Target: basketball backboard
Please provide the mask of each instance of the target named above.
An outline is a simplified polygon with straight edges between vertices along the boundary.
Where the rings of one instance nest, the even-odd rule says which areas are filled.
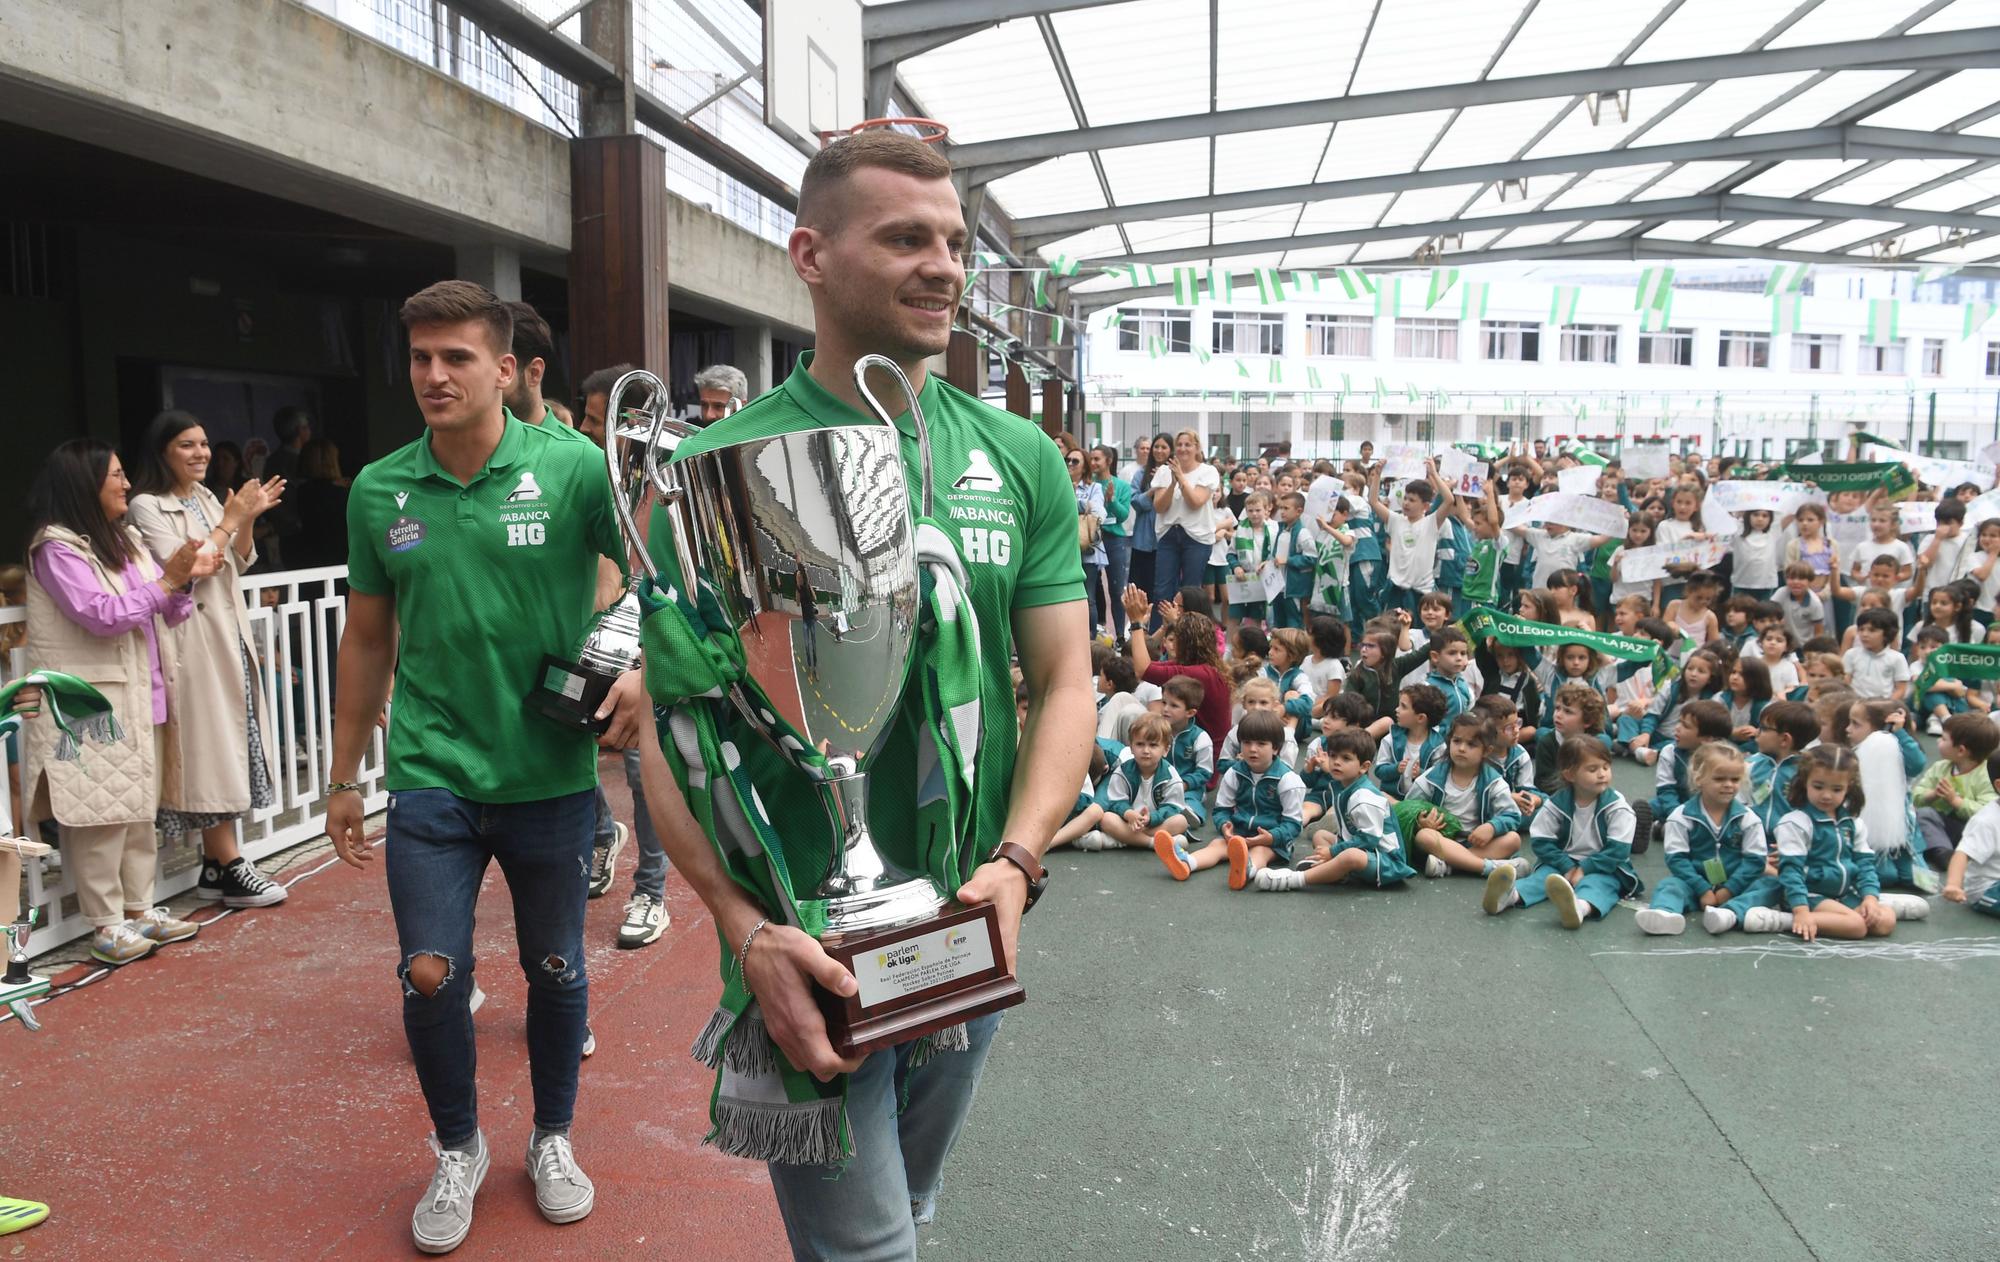
[[[862,120],[867,86],[861,0],[764,0],[764,92],[766,125],[814,153],[821,145],[819,133],[848,128]]]

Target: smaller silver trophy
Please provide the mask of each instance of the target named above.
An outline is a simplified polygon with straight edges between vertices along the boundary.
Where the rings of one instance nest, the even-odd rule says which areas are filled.
[[[28,967],[28,944],[36,918],[36,910],[31,908],[24,917],[6,925],[7,964],[4,977],[0,977],[0,1001],[31,1032],[41,1028],[34,1014],[30,1001],[48,992],[50,984],[47,978],[32,974]]]
[[[544,655],[540,679],[526,701],[533,710],[565,726],[602,733],[609,721],[595,717],[616,679],[640,664],[642,649],[640,633],[641,611],[636,592],[640,576],[658,577],[635,517],[646,508],[650,487],[646,474],[653,463],[645,450],[668,406],[667,388],[655,374],[636,369],[618,378],[608,397],[604,447],[618,521],[626,546],[629,578],[624,595],[596,617],[570,656]],[[642,399],[627,407],[627,393]]]

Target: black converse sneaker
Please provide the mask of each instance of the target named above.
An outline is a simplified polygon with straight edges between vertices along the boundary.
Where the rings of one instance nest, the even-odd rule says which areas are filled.
[[[195,892],[196,897],[201,901],[210,902],[222,901],[225,896],[223,873],[223,866],[217,861],[204,858]]]
[[[219,869],[218,884],[221,899],[226,907],[235,908],[263,907],[283,902],[288,898],[287,888],[272,881],[245,858],[240,857]],[[212,864],[205,861],[202,881],[207,881],[207,870]]]

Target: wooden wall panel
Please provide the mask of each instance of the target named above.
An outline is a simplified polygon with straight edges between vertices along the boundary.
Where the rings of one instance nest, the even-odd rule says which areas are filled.
[[[666,378],[669,372],[667,235],[668,215],[664,149],[642,135],[621,135],[572,140],[572,247],[569,263],[572,363],[575,379],[616,363],[633,363]]]

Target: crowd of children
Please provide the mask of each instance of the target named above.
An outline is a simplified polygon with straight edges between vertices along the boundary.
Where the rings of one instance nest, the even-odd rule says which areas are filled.
[[[1059,840],[1085,850],[1150,849],[1176,881],[1222,866],[1233,890],[1288,891],[1323,885],[1393,886],[1415,877],[1477,876],[1487,914],[1548,903],[1569,929],[1636,899],[1644,933],[1678,934],[1697,912],[1704,928],[1861,939],[1930,913],[1929,893],[2000,916],[2000,736],[1992,682],[1924,669],[1940,646],[2000,643],[1990,626],[2000,585],[2000,507],[1974,483],[1936,493],[1934,516],[1902,513],[1881,490],[1817,493],[1784,483],[1789,505],[1725,512],[1710,501],[1711,478],[1741,483],[1767,475],[1676,459],[1667,478],[1628,478],[1616,460],[1514,453],[1454,487],[1433,459],[1385,495],[1384,467],[1364,461],[1232,469],[1207,583],[1169,592],[1124,591],[1132,631],[1123,647],[1096,646],[1100,720],[1094,769]],[[1611,785],[1618,757],[1650,767],[1653,796],[1631,801]],[[1631,859],[1658,841],[1669,875],[1648,892]],[[1918,731],[1937,736],[1937,760],[1927,767]],[[1574,506],[1584,481],[1605,504]]]

